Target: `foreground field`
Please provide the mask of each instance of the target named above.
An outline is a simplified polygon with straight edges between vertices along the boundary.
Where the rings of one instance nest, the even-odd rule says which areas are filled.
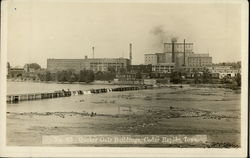
[[[24,102],[17,104],[9,104],[7,110],[7,145],[36,146],[42,146],[42,136],[49,135],[133,135],[147,135],[200,134],[208,136],[208,142],[194,145],[190,144],[175,144],[135,145],[138,146],[166,147],[223,147],[227,148],[236,147],[240,147],[240,94],[236,91],[214,88],[195,88],[188,87],[184,88],[168,88],[138,91],[124,92],[117,92],[106,94],[79,96],[68,98],[60,98],[51,100],[47,100]],[[73,144],[69,146],[83,146],[83,144]],[[119,145],[122,146],[133,146],[131,145]],[[94,146],[101,146],[97,144]]]

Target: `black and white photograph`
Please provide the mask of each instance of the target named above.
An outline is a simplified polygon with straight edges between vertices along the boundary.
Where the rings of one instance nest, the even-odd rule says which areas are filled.
[[[243,0],[237,1],[233,0],[225,1],[214,0],[192,1],[139,1],[120,0],[116,1],[64,0],[2,0],[1,5],[1,117],[1,138],[0,156],[86,156],[93,157],[106,155],[111,156],[150,156],[155,157],[180,156],[217,157],[226,155],[232,157],[245,157],[247,144],[248,72],[248,2]]]

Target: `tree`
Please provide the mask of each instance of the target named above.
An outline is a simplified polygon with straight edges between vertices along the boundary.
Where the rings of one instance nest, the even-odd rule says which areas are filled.
[[[95,78],[94,77],[94,72],[91,70],[87,70],[86,75],[86,81],[84,82],[88,83],[93,82]]]
[[[200,83],[199,78],[199,73],[198,72],[194,72],[194,83],[196,84]]]
[[[125,74],[126,73],[126,69],[122,67],[122,68],[119,69],[119,73],[121,74]]]
[[[235,80],[237,84],[237,86],[241,86],[241,74],[239,73],[238,72],[235,78]]]
[[[94,73],[92,70],[81,70],[79,76],[79,82],[84,82],[88,83],[93,82],[95,78]]]
[[[28,68],[31,68],[35,70],[41,69],[41,66],[39,64],[35,63],[30,63],[32,64],[28,64]]]
[[[77,77],[76,74],[72,73],[70,77],[69,82],[76,82],[77,81]]]
[[[232,82],[231,77],[227,76],[225,76],[219,81],[223,84],[232,84]]]
[[[108,71],[112,73],[116,73],[116,71],[115,67],[108,67]]]
[[[46,81],[51,81],[52,79],[51,73],[48,71],[46,71],[45,78]]]
[[[181,76],[181,72],[175,71],[173,73],[172,71],[170,78],[171,78],[171,82],[175,84],[181,83],[182,81]]]
[[[64,70],[60,71],[58,71],[57,74],[57,81],[62,82],[63,82],[67,81],[67,77],[65,76],[67,76],[67,72]]]
[[[95,75],[95,80],[103,80],[104,73],[100,71],[98,71]]]
[[[206,69],[203,71],[202,78],[202,83],[210,83],[212,79],[212,77],[208,69]]]

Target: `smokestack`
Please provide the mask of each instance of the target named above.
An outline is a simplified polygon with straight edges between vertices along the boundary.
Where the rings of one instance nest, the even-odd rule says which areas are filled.
[[[184,64],[183,64],[185,67],[185,54],[186,56],[185,51],[185,38],[184,41],[184,45],[183,43],[184,49]]]
[[[132,43],[130,43],[129,46],[129,55],[130,63],[132,66]]]
[[[94,54],[95,56],[94,51],[95,47],[92,47],[92,51],[93,57],[94,59]]]
[[[176,40],[177,39],[173,38],[171,39],[172,45],[172,62],[175,63],[175,47],[174,49]]]

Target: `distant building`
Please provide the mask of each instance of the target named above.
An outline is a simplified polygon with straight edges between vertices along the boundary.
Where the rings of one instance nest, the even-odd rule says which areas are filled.
[[[121,74],[117,73],[119,74],[116,74],[116,80],[115,78],[114,83],[119,84],[132,84],[130,85],[137,84],[143,84],[143,80],[139,78],[141,78],[141,76],[137,76],[140,74],[133,72],[126,72],[128,73]]]
[[[8,71],[7,78],[22,78],[24,76],[25,72],[26,71],[22,68],[10,68]]]
[[[47,59],[47,70],[53,72],[64,70],[72,70],[80,72],[78,71],[82,70],[93,70],[94,72],[103,71],[108,71],[109,69],[113,69],[117,71],[121,69],[127,69],[127,66],[130,65],[130,60],[125,58],[94,58],[88,59],[86,56],[85,59]]]
[[[156,65],[158,62],[157,55],[155,54],[145,54],[144,58],[145,64],[146,65]]]
[[[174,42],[168,43],[164,43],[164,52],[162,53],[149,54],[145,54],[145,60],[144,60],[146,65],[149,64],[154,65],[152,66],[156,68],[159,67],[164,67],[164,65],[171,65],[171,70],[174,65],[174,69],[179,68],[183,68],[188,67],[194,69],[194,68],[198,68],[210,66],[212,65],[212,57],[209,56],[209,54],[195,54],[193,51],[193,43],[185,43],[185,40],[183,43],[179,43],[172,41]],[[163,68],[164,70],[167,68]]]
[[[22,68],[15,68],[11,67],[10,63],[8,61],[7,64],[7,78],[22,78],[24,76],[25,72],[26,71]]]
[[[184,45],[185,47],[185,52],[189,53],[190,51],[190,53],[193,52],[193,43],[186,43],[182,42],[184,43],[170,42],[172,43],[164,43],[164,52],[172,52],[173,50],[173,45],[174,47],[174,51],[177,53],[182,52],[183,54],[184,50]]]
[[[152,71],[152,65],[129,65],[127,69],[128,72],[137,73],[151,73]]]
[[[189,54],[191,55],[187,57],[187,66],[190,67],[204,67],[211,66],[212,64],[212,57],[209,57],[209,54]]]
[[[174,65],[174,63],[159,63],[161,64],[153,65],[152,67],[152,71],[155,72],[170,73],[174,70],[175,63]]]
[[[212,67],[207,67],[210,73],[215,74],[219,74],[219,78],[222,78],[226,76],[231,77],[235,77],[238,73],[242,73],[240,71],[240,69],[233,69],[232,66],[210,66]]]

